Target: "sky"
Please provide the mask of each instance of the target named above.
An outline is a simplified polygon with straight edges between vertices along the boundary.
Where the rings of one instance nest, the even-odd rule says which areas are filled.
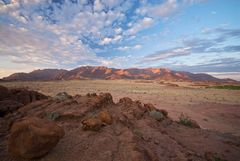
[[[240,0],[0,0],[0,78],[16,72],[29,72],[36,69],[53,68],[72,69],[83,65],[104,66],[116,68],[136,68],[159,67],[169,68],[173,70],[188,71],[196,73],[208,73],[220,78],[228,77],[240,80]]]

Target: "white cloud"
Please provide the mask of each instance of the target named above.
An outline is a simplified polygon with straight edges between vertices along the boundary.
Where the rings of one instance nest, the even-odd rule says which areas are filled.
[[[124,51],[129,50],[131,48],[128,46],[121,46],[117,48],[117,50]]]
[[[96,65],[101,64],[108,64],[112,61],[99,56],[94,52],[106,52],[110,50],[119,50],[124,51],[141,49],[141,44],[124,46],[125,42],[136,39],[138,33],[149,28],[155,23],[156,19],[154,16],[167,15],[178,8],[176,1],[170,0],[160,4],[155,7],[147,4],[147,1],[141,0],[139,5],[144,5],[137,12],[130,16],[125,13],[135,8],[133,4],[137,1],[115,0],[96,0],[92,3],[86,0],[81,0],[76,3],[67,0],[62,3],[46,0],[11,0],[9,4],[6,4],[5,1],[0,0],[0,54],[1,58],[7,58],[16,64],[30,64],[36,67],[49,67],[53,66],[58,67],[64,67],[91,63]],[[122,58],[124,61],[128,58]]]
[[[144,17],[143,19],[138,21],[139,22],[134,23],[131,28],[127,30],[127,33],[131,35],[135,34],[140,31],[148,28],[154,23],[153,19],[149,17]]]
[[[139,44],[132,46],[121,46],[117,48],[117,50],[124,51],[133,50],[137,50],[142,48],[143,47]]]
[[[104,40],[100,41],[99,45],[106,45],[111,43],[115,43],[121,40],[122,38],[122,36],[120,35],[116,35],[116,36],[112,38],[106,37],[102,39]]]
[[[104,9],[104,5],[102,4],[100,0],[95,0],[94,3],[94,11],[97,11],[98,12],[103,10]]]
[[[70,63],[87,60],[93,59],[97,59],[94,53],[86,46],[80,41],[76,42],[76,37],[68,35],[62,35],[59,37],[55,35],[47,36],[41,34],[43,33],[38,33],[26,30],[22,30],[21,28],[17,28],[13,26],[0,25],[0,37],[8,37],[5,39],[0,39],[0,56],[11,56],[12,61],[16,63],[43,64],[48,65],[56,65],[63,64],[68,62]]]
[[[123,21],[125,17],[122,11],[130,6],[129,2],[120,1],[116,2],[110,0],[106,1],[96,0],[94,3],[94,10],[97,12],[92,12],[91,7],[84,0],[77,4],[73,3],[70,1],[66,1],[59,7],[58,5],[47,0],[25,0],[13,2],[7,5],[1,1],[0,6],[0,18],[4,19],[7,22],[14,22],[14,24],[5,24],[0,26],[0,56],[9,57],[15,63],[27,63],[43,65],[47,66],[56,65],[72,64],[80,62],[89,61],[99,63],[103,62],[104,58],[97,57],[93,50],[88,43],[89,42],[105,45],[118,42],[123,39],[121,26],[116,25],[113,29],[112,24]],[[102,11],[105,7],[116,8],[108,11],[109,12]],[[49,8],[51,4],[51,11]]]
[[[101,45],[105,45],[111,43],[112,39],[113,38],[109,38],[107,37],[103,39],[99,44]]]
[[[139,45],[136,45],[132,48],[137,49],[141,49],[142,47],[142,46],[138,44]]]
[[[116,34],[120,34],[122,32],[122,28],[116,28],[115,30]]]
[[[191,54],[191,47],[183,47],[181,48],[177,48],[166,50],[159,51],[153,54],[151,54],[147,56],[144,57],[142,61],[144,62],[147,61],[157,61],[165,59],[174,57],[187,55]]]
[[[101,1],[105,4],[111,9],[115,7],[120,5],[124,0],[103,0]]]
[[[176,11],[178,7],[178,3],[177,0],[167,0],[167,1],[158,5],[150,6],[143,7],[136,10],[137,15],[138,14],[147,15],[153,17],[164,17],[168,16]]]
[[[112,57],[102,63],[102,65],[106,65],[110,67],[119,68],[126,68],[131,66],[132,68],[135,61],[136,62],[138,58],[136,57],[131,56],[133,55],[128,55],[126,56],[118,56]]]

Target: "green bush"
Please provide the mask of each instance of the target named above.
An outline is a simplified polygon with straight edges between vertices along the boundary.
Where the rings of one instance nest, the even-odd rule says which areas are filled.
[[[61,92],[59,93],[55,96],[54,95],[54,100],[60,101],[61,102],[66,100],[72,97],[69,95],[67,95],[69,94],[65,92]]]
[[[193,128],[200,128],[200,127],[197,123],[196,121],[192,120],[189,116],[185,115],[182,113],[179,118],[179,119],[178,123],[183,125],[186,126]]]
[[[215,161],[228,161],[226,160],[221,158],[215,155],[214,154],[213,159]]]
[[[137,129],[133,129],[133,133],[137,136],[140,137],[144,136],[143,135],[141,131]]]
[[[159,111],[153,110],[149,112],[149,115],[153,118],[159,121],[163,120],[164,119],[164,115]]]
[[[46,117],[50,120],[55,120],[59,118],[60,117],[59,113],[53,112],[49,112],[51,113],[47,113]]]
[[[208,88],[221,89],[235,90],[240,90],[240,86],[232,85],[224,85],[222,86],[218,86],[206,87]]]

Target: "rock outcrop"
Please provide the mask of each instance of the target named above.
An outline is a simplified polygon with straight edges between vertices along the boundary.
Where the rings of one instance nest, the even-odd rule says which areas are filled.
[[[36,117],[32,117],[30,118],[26,118],[22,120],[15,122],[12,127],[8,141],[8,151],[13,155],[18,157],[25,158],[29,159],[38,158],[44,155],[50,151],[51,149],[55,147],[58,142],[64,135],[64,130],[55,123],[51,121],[49,121],[45,119],[40,119]]]
[[[19,108],[30,103],[38,100],[47,99],[48,97],[40,93],[35,91],[31,91],[26,89],[21,88],[9,89],[3,86],[0,86],[0,117],[2,117],[9,113],[11,113],[15,111]]]
[[[151,104],[142,104],[141,101],[135,101],[127,97],[121,99],[116,103],[113,102],[111,94],[99,94],[93,93],[91,94],[74,96],[60,101],[54,99],[50,99],[33,102],[21,108],[16,112],[11,113],[3,118],[6,120],[0,120],[0,126],[6,124],[11,119],[14,123],[11,131],[7,131],[4,135],[0,135],[0,148],[4,149],[0,151],[0,155],[1,161],[20,161],[19,156],[27,158],[37,157],[41,157],[40,161],[67,161],[71,160],[78,161],[166,161],[196,161],[205,161],[214,158],[225,160],[238,161],[240,157],[240,138],[229,134],[222,134],[218,132],[186,126],[175,121],[168,117],[167,111],[158,108]],[[52,123],[52,121],[61,126],[65,131],[65,135],[53,150],[49,152],[49,150],[55,146],[57,142],[62,136],[61,130],[57,126],[47,125]],[[29,120],[29,116],[34,117],[41,118],[41,121],[32,121],[36,123],[18,120]],[[48,119],[52,120],[51,123],[43,123],[42,118],[44,120]],[[8,144],[10,153],[5,150]],[[8,141],[7,136],[10,136]]]

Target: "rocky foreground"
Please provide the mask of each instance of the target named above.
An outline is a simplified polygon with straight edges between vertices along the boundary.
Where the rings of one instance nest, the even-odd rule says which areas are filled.
[[[70,96],[66,93],[60,93],[53,98],[45,97],[31,101],[13,110],[5,111],[0,118],[0,161],[20,161],[28,160],[51,161],[192,161],[214,161],[219,160],[238,161],[240,157],[240,138],[229,135],[202,129],[193,120],[190,126],[183,125],[178,122],[173,121],[167,116],[167,111],[158,109],[151,104],[143,104],[139,101],[134,101],[127,97],[120,99],[118,103],[114,103],[110,93],[93,94]],[[3,101],[18,101],[18,99],[11,99],[5,97],[0,99],[0,103]],[[0,109],[5,108],[2,103]]]

